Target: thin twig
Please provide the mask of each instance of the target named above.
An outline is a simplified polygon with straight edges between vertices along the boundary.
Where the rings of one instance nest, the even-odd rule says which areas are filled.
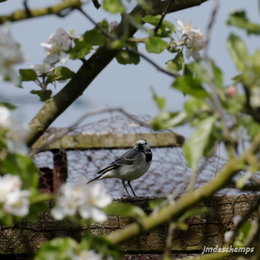
[[[176,223],[172,222],[170,222],[168,229],[168,234],[166,240],[166,244],[164,249],[163,260],[169,260],[171,259],[171,255],[172,243],[174,231],[176,230]]]
[[[173,0],[171,1],[169,1],[165,9],[161,15],[161,17],[158,23],[154,29],[154,34],[156,35],[163,22],[164,19],[168,12],[168,11],[172,5],[175,1]]]
[[[227,125],[225,118],[225,114],[223,109],[221,103],[219,96],[217,92],[217,86],[212,67],[208,52],[209,49],[210,37],[216,18],[219,7],[219,0],[215,0],[215,4],[212,10],[211,17],[208,24],[206,34],[205,56],[205,60],[208,66],[208,71],[210,82],[210,87],[212,91],[212,95],[214,104],[216,110],[219,114],[221,120],[222,128],[223,128],[224,140],[228,140],[229,134],[228,126]]]
[[[114,35],[105,30],[105,29],[96,22],[95,21],[90,15],[81,8],[76,9],[84,16],[96,27],[100,30],[102,34],[103,34],[108,38],[111,40],[117,40],[118,38]]]
[[[92,0],[93,4],[97,10],[98,9],[99,9],[101,5],[100,4],[98,1],[99,0]]]
[[[24,8],[26,13],[28,17],[31,17],[32,16],[31,11],[28,5],[28,0],[24,0],[23,3]]]
[[[136,54],[140,56],[149,63],[153,66],[159,71],[171,77],[175,77],[174,78],[181,76],[178,72],[171,72],[163,68],[147,56],[141,52],[134,48],[130,46],[126,46],[126,48],[127,50]]]

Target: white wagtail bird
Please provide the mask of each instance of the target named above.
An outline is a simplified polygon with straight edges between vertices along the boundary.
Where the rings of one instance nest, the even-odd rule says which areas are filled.
[[[119,158],[113,162],[108,166],[102,170],[98,171],[99,176],[93,179],[88,182],[89,183],[93,181],[99,180],[107,178],[117,178],[122,180],[122,183],[127,194],[130,195],[125,185],[126,181],[135,197],[136,195],[134,191],[130,184],[131,181],[140,177],[146,173],[149,168],[151,164],[152,158],[152,153],[148,143],[146,139],[140,139],[135,143],[134,147],[125,153]]]

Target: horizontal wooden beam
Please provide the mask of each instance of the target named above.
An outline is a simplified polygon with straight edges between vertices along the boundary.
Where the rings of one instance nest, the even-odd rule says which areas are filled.
[[[224,243],[223,238],[226,231],[233,228],[233,224],[232,220],[234,216],[243,214],[251,205],[256,197],[253,195],[242,195],[238,196],[217,196],[207,202],[199,204],[199,207],[207,207],[211,210],[205,215],[201,216],[191,217],[187,222],[188,226],[187,230],[175,230],[173,234],[172,247],[172,251],[179,253],[187,253],[193,251],[201,251],[204,246],[214,247],[217,246],[221,247]],[[86,227],[82,226],[76,226],[66,221],[59,222],[52,219],[48,213],[45,213],[40,216],[39,220],[33,223],[22,222],[12,227],[0,227],[0,259],[2,254],[30,254],[35,252],[42,243],[55,237],[64,237],[68,236],[78,240],[81,238]],[[168,226],[166,225],[158,229],[153,231],[148,234],[143,235],[122,245],[121,248],[125,253],[149,253],[162,252],[164,248],[168,230]],[[134,220],[112,216],[106,222],[92,225],[91,229],[95,233],[101,235],[108,234],[114,230],[123,228]],[[153,199],[143,198],[128,198],[120,201],[128,203],[134,204],[143,208],[148,213],[152,212],[147,205]]]
[[[164,132],[160,133],[148,133],[140,134],[142,133],[134,134],[115,134],[111,133],[105,134],[88,134],[84,133],[73,135],[65,135],[60,138],[55,139],[55,135],[52,134],[55,140],[50,142],[51,135],[43,136],[33,145],[32,149],[38,149],[45,150],[58,149],[71,150],[78,149],[76,150],[87,149],[123,149],[131,147],[138,139],[143,138],[147,139],[152,147],[181,147],[184,143],[184,137],[173,132]],[[58,131],[57,134],[58,137]]]

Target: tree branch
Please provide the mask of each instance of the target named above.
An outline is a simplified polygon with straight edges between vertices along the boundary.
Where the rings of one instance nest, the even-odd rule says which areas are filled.
[[[107,239],[114,244],[120,244],[142,233],[146,233],[164,224],[177,219],[181,216],[184,212],[203,200],[203,199],[211,197],[214,193],[225,186],[232,178],[238,171],[242,170],[244,166],[251,157],[259,149],[260,143],[260,136],[258,136],[252,144],[249,150],[246,151],[243,155],[239,157],[229,161],[217,177],[198,189],[188,193],[179,199],[174,203],[161,209],[157,214],[151,215],[143,218],[136,223],[131,224],[125,227],[124,229],[112,232],[111,234],[107,235]]]
[[[185,9],[196,6],[200,5],[208,0],[167,0],[162,2],[161,0],[153,0],[151,9],[150,14],[155,15],[162,14],[166,9],[168,14],[169,13],[170,13]],[[174,2],[172,5],[171,2]]]
[[[82,6],[81,0],[69,0],[59,3],[59,4],[48,7],[38,9],[30,10],[28,7],[23,10],[18,10],[8,15],[6,15],[0,16],[0,24],[2,24],[7,21],[12,22],[17,22],[22,20],[36,18],[49,15],[60,15],[64,10],[71,9],[76,9]]]
[[[27,138],[27,145],[30,147],[40,137],[53,121],[71,105],[83,92],[95,78],[113,59],[121,49],[110,49],[108,46],[98,48],[96,52],[85,62],[83,64],[78,71],[62,90],[53,97],[46,101],[44,105],[32,120],[31,119],[30,126],[31,130]],[[174,2],[168,12],[172,12],[198,5],[208,0],[180,0]],[[168,4],[168,0],[162,2],[158,0],[151,10],[152,14],[160,14]],[[143,16],[149,13],[139,6],[136,6],[130,14],[132,16]],[[123,33],[124,23],[122,20],[117,28],[116,32],[118,39]],[[132,37],[137,30],[137,29],[129,23],[128,36]],[[158,10],[155,9],[157,6]]]

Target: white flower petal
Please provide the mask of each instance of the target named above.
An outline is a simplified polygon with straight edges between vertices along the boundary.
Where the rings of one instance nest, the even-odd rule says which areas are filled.
[[[30,194],[29,191],[22,190],[16,190],[13,192],[8,193],[6,197],[6,201],[4,203],[4,209],[6,212],[16,216],[26,216],[29,212],[29,200],[28,198]]]

